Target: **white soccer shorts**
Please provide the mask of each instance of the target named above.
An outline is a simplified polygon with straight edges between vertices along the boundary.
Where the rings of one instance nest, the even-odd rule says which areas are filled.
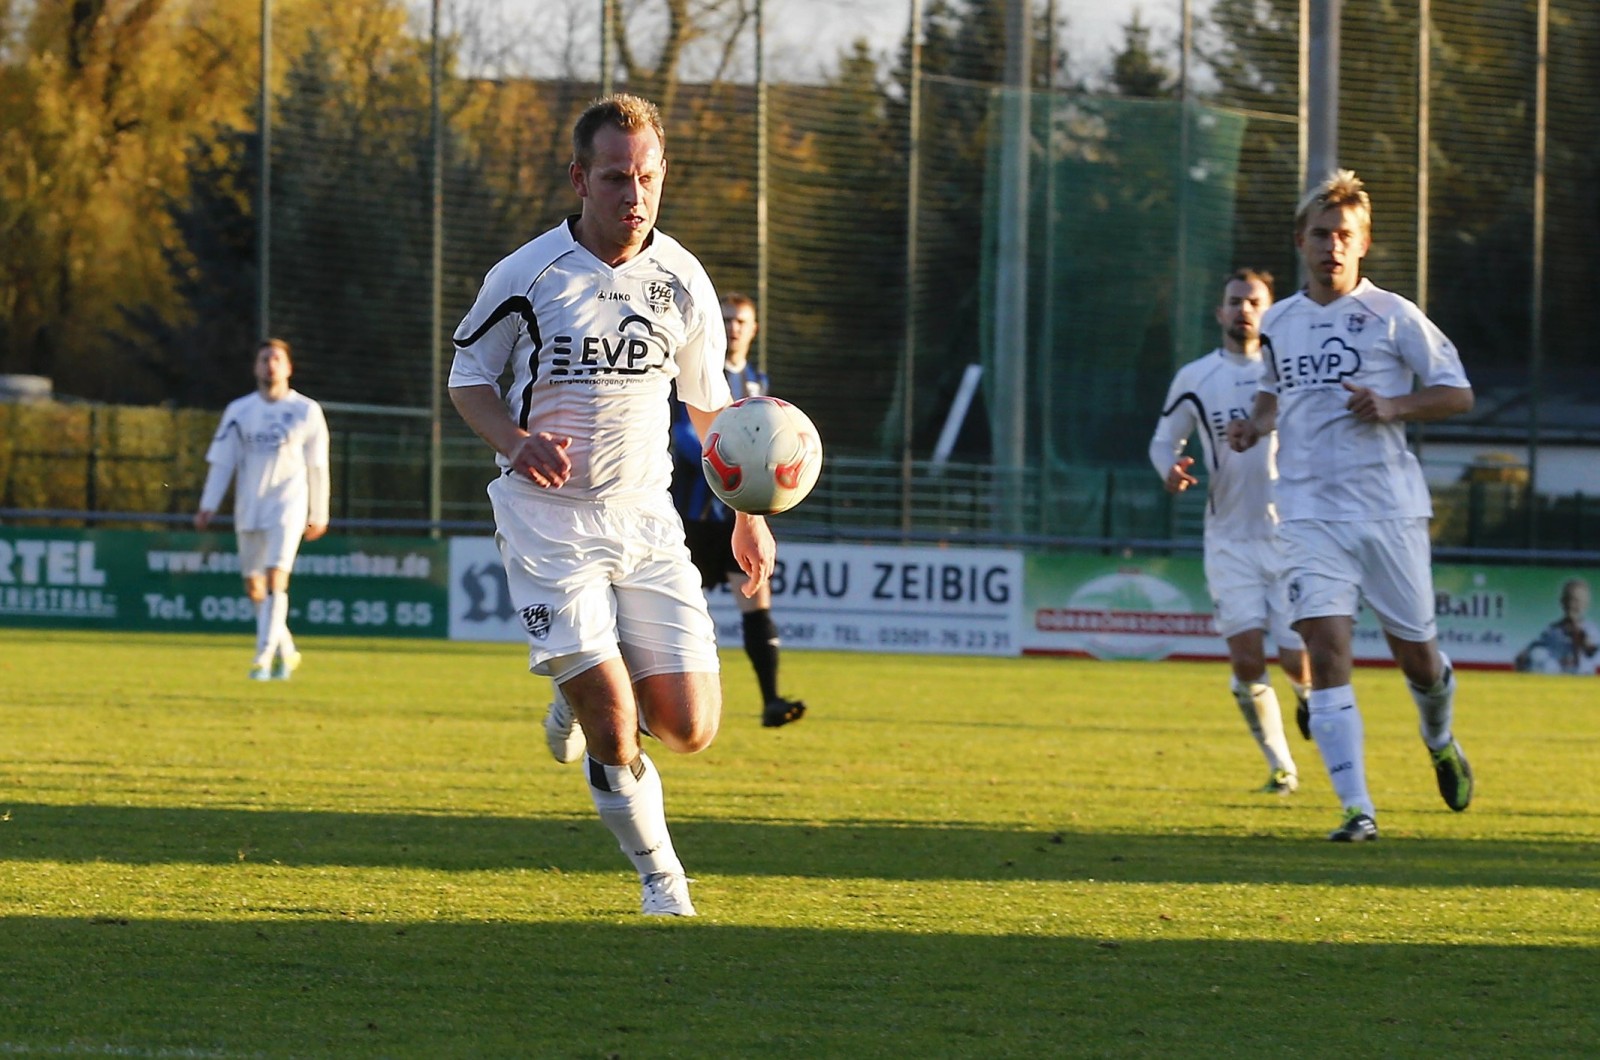
[[[581,652],[600,659],[618,655],[652,659],[652,672],[719,672],[715,630],[697,572],[686,548],[681,520],[666,492],[635,506],[576,503],[546,496],[533,484],[503,474],[488,487],[497,529],[496,540],[505,567],[513,605],[528,637],[530,671],[549,677],[548,661]]]
[[[1208,535],[1205,542],[1204,563],[1208,589],[1212,598],[1218,631],[1225,639],[1254,629],[1265,630],[1279,649],[1304,650],[1303,640],[1291,627],[1282,549],[1275,538],[1231,540]]]
[[[1431,572],[1431,550],[1426,517],[1331,523],[1297,520],[1280,524],[1279,532],[1287,562],[1289,601],[1292,620],[1332,616],[1354,616],[1363,600],[1378,618],[1383,630],[1398,639],[1414,642],[1432,641],[1437,636],[1436,607]]]
[[[302,524],[291,527],[279,526],[257,531],[240,530],[236,533],[241,576],[256,577],[264,576],[268,569],[277,569],[286,572],[291,571],[305,528]]]

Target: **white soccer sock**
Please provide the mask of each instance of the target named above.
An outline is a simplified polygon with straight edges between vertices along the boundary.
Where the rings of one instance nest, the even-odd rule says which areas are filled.
[[[258,665],[266,665],[270,660],[270,650],[272,643],[272,613],[271,608],[272,594],[268,593],[257,605],[256,614],[257,635],[255,660]]]
[[[287,617],[289,606],[287,591],[269,593],[267,599],[270,618],[269,641],[266,651],[269,657],[280,652],[287,637]]]
[[[603,822],[618,840],[620,848],[643,878],[654,872],[684,873],[683,867],[675,852],[666,824],[663,793],[659,774],[648,756],[642,753],[632,766],[607,766],[587,756],[585,773],[593,801]]]
[[[1351,685],[1325,689],[1313,689],[1309,698],[1311,731],[1328,772],[1333,789],[1343,808],[1355,808],[1370,816],[1375,816],[1375,809],[1367,787],[1364,766],[1364,727]]]
[[[1233,695],[1248,727],[1272,770],[1282,770],[1292,774],[1298,774],[1286,741],[1279,703],[1272,685],[1262,680],[1244,685],[1235,677],[1232,682]]]
[[[1419,711],[1421,737],[1430,750],[1438,750],[1448,745],[1452,738],[1453,702],[1456,686],[1453,668],[1448,657],[1440,652],[1443,669],[1441,679],[1431,688],[1423,690],[1407,682],[1407,686]]]

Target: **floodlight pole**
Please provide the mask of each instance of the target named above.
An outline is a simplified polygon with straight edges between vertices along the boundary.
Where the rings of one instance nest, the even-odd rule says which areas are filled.
[[[756,151],[756,301],[762,319],[768,318],[769,248],[768,88],[765,65],[765,41],[764,2],[756,0],[754,11],[754,68],[756,99],[755,129]],[[755,338],[758,367],[770,380],[772,368],[768,358],[768,327],[758,327]]]
[[[1302,0],[1302,125],[1304,141],[1303,189],[1308,190],[1330,176],[1338,167],[1339,74],[1342,0]]]
[[[1023,481],[1027,455],[1025,430],[1027,407],[1028,244],[1031,57],[1031,10],[1028,0],[1008,0],[1006,15],[1007,44],[1006,91],[1002,113],[1000,159],[999,243],[994,285],[995,440],[993,462],[1002,479],[1002,501],[997,512],[997,528],[1009,534],[1020,534],[1024,525]]]
[[[431,223],[430,326],[427,343],[431,368],[430,394],[429,503],[430,536],[439,537],[442,514],[442,402],[444,385],[441,342],[443,326],[442,301],[443,205],[443,137],[441,102],[440,0],[432,0],[430,54]]]
[[[272,0],[260,0],[260,43],[258,97],[258,183],[256,209],[257,233],[257,306],[258,342],[265,342],[270,336],[269,306],[270,290],[271,182],[271,100],[270,85]]]
[[[916,349],[918,241],[920,185],[921,94],[923,33],[921,0],[910,0],[909,33],[910,54],[907,81],[908,124],[907,129],[907,193],[903,319],[903,348],[901,381],[902,421],[901,454],[901,531],[909,536],[912,526],[914,471],[913,450]]]
[[[600,0],[600,60],[599,89],[602,96],[610,96],[614,89],[614,73],[612,60],[613,50],[612,0]]]

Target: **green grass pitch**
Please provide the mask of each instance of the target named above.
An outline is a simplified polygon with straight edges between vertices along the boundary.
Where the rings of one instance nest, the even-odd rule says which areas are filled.
[[[474,1057],[1594,1056],[1600,1037],[1600,682],[1463,672],[1456,729],[1478,773],[1476,803],[1463,815],[1444,808],[1416,733],[1415,709],[1392,668],[1357,673],[1382,842],[1345,847],[1322,840],[1339,816],[1314,748],[1289,729],[1303,788],[1287,799],[1253,793],[1267,774],[1232,701],[1223,664],[1007,660],[789,652],[783,686],[812,706],[803,723],[762,730],[753,679],[741,653],[726,653],[723,731],[709,752],[687,759],[657,748],[677,847],[694,877],[699,919],[666,922],[637,915],[638,882],[595,816],[578,769],[549,760],[539,724],[547,691],[516,646],[306,638],[306,665],[291,683],[246,682],[249,647],[239,636],[123,636],[0,630],[0,1055]]]

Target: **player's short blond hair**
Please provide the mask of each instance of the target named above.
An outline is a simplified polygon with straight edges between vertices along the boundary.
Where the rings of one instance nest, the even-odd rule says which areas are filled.
[[[725,307],[731,306],[737,309],[749,308],[754,316],[756,312],[756,305],[752,297],[742,292],[736,291],[731,291],[724,294],[720,303]]]
[[[639,96],[625,93],[617,93],[597,100],[590,104],[576,120],[572,135],[574,162],[581,169],[587,172],[593,161],[595,138],[600,129],[610,126],[629,134],[637,133],[647,129],[653,130],[657,136],[664,156],[666,137],[658,108],[651,102]]]
[[[292,360],[291,348],[289,342],[280,338],[269,338],[260,342],[255,350],[258,357],[262,350],[270,348],[283,352],[286,359]]]
[[[1343,169],[1337,171],[1307,192],[1299,203],[1295,217],[1295,231],[1297,235],[1303,232],[1311,214],[1330,208],[1353,208],[1361,218],[1364,232],[1370,234],[1372,213],[1370,198],[1364,187],[1364,182],[1351,170]]]

